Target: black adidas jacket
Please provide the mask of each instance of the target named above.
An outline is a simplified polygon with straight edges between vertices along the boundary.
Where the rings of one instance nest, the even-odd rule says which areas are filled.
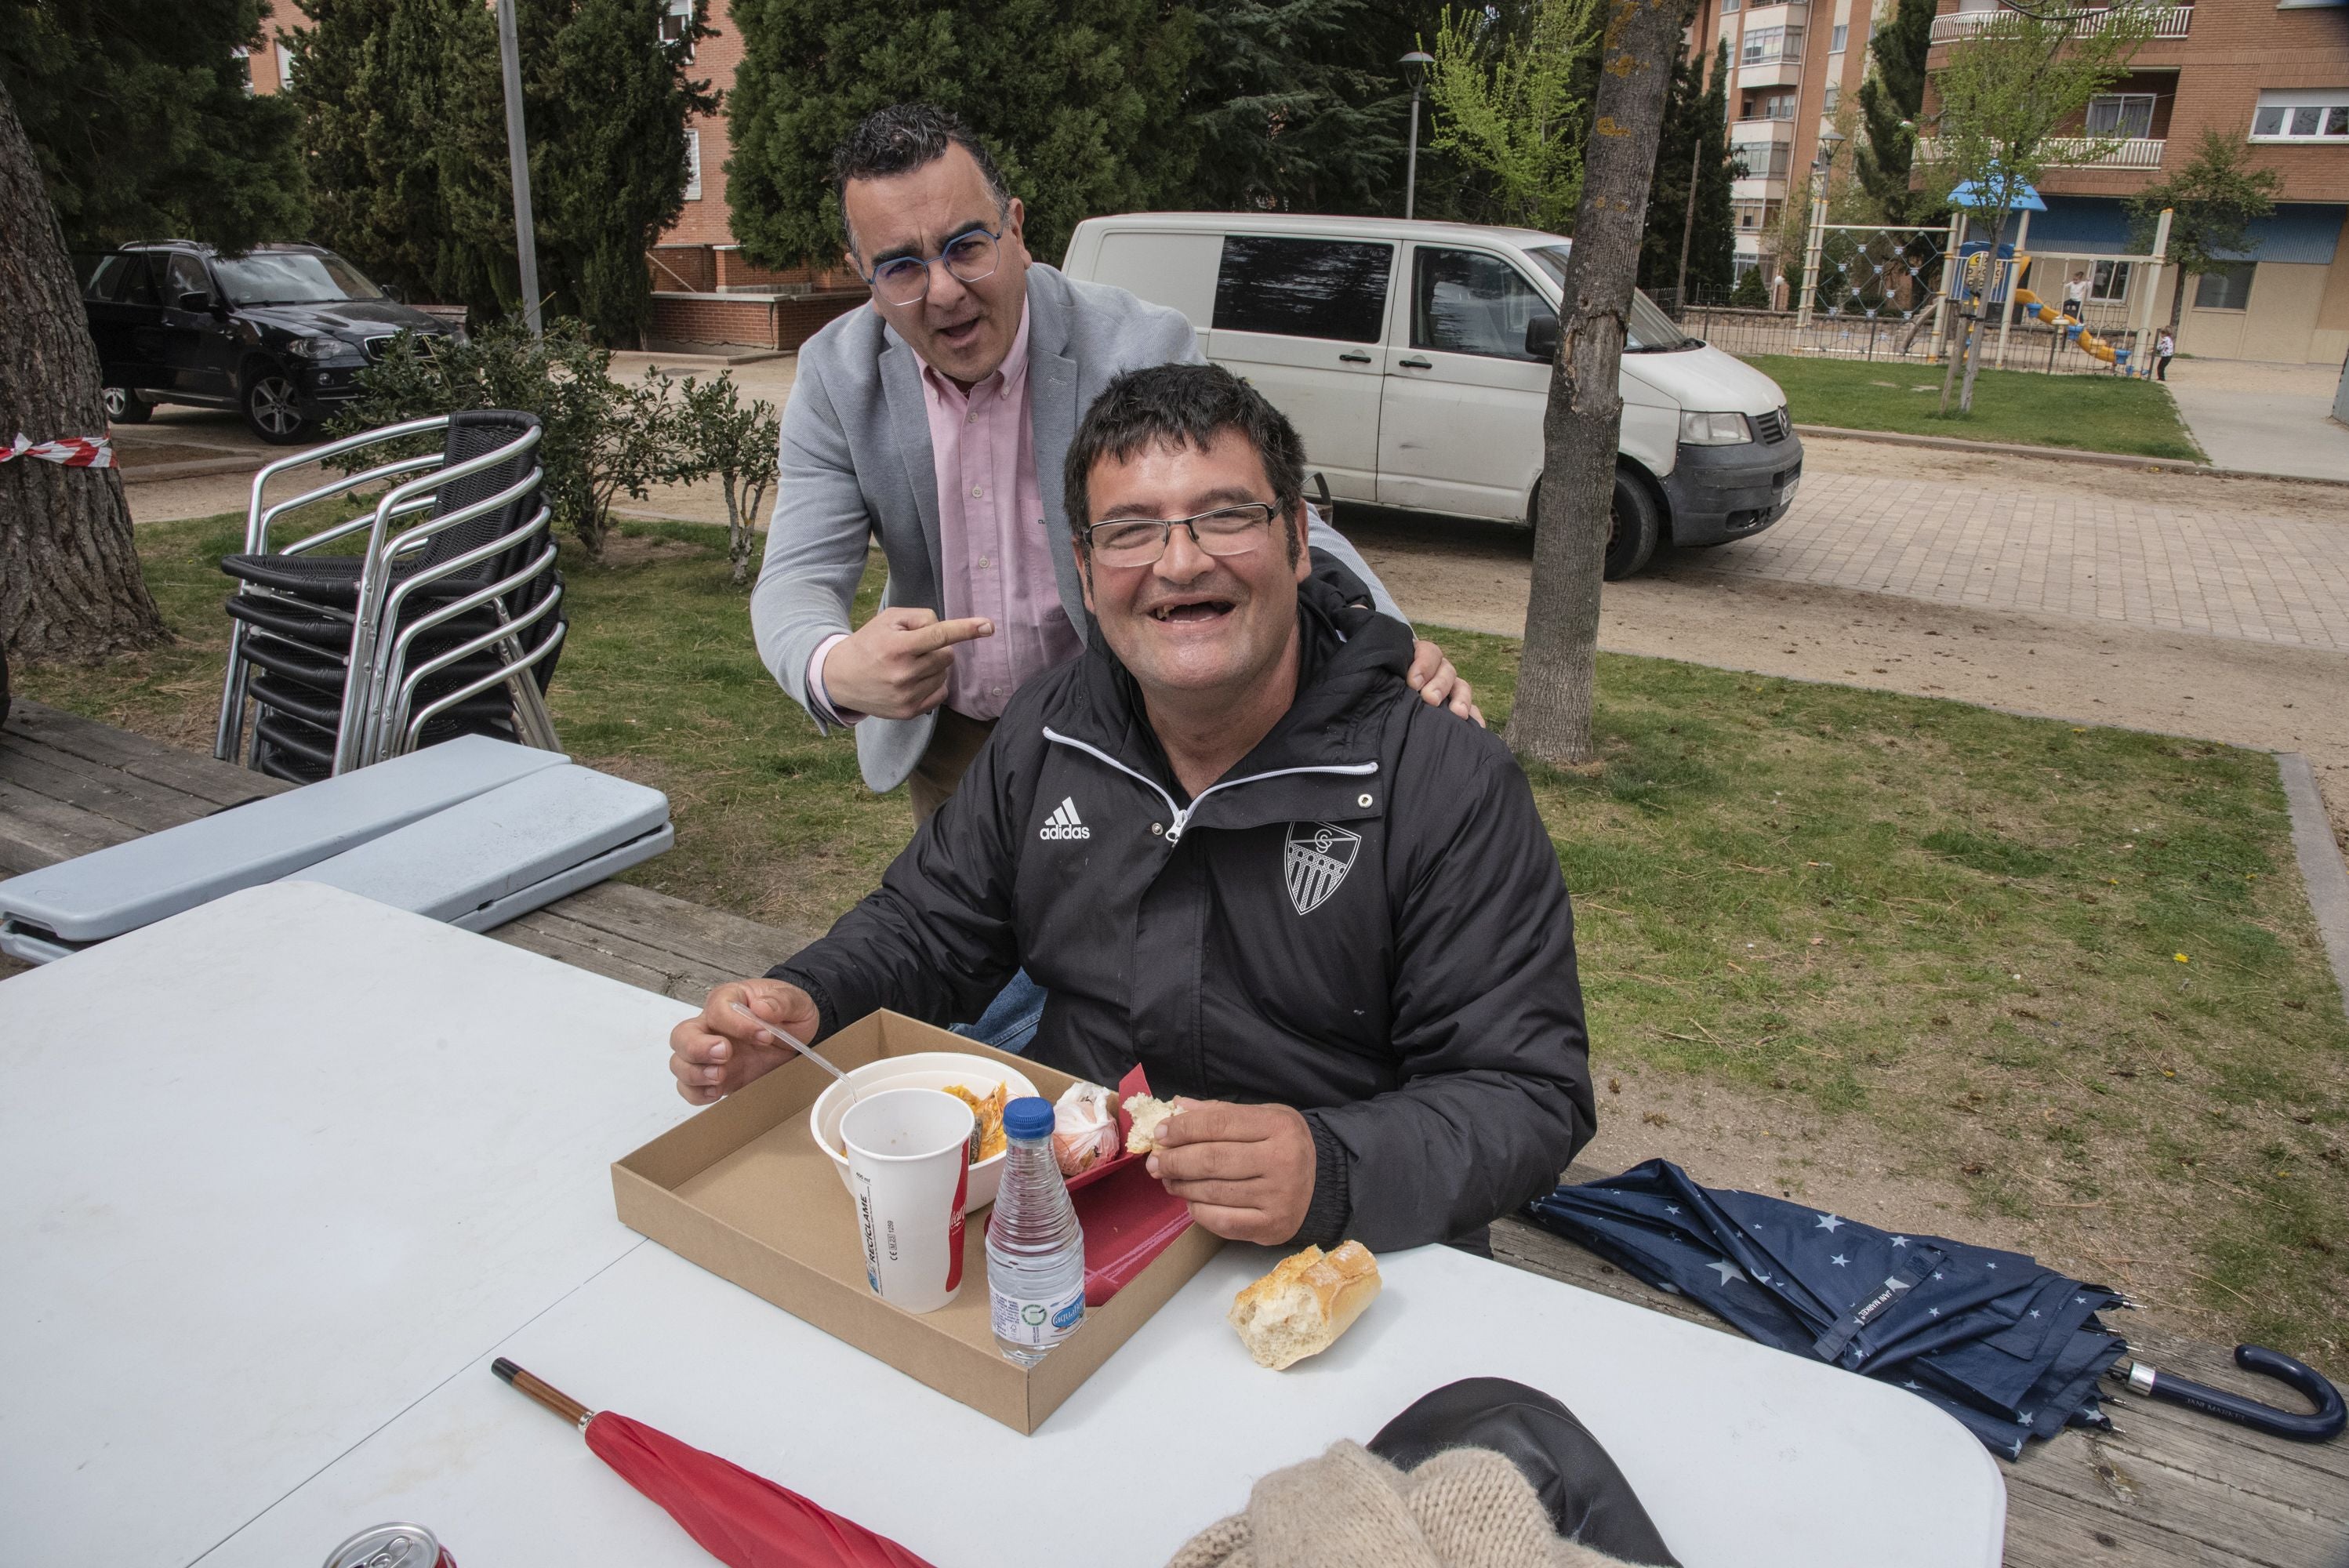
[[[1381,1251],[1464,1236],[1549,1188],[1595,1127],[1569,905],[1555,853],[1521,772],[1499,738],[1425,704],[1403,681],[1413,647],[1408,628],[1350,601],[1352,580],[1327,563],[1300,589],[1304,653],[1299,699],[1254,752],[1195,799],[1186,799],[1145,722],[1132,678],[1098,636],[1083,655],[1022,686],[953,798],[890,867],[880,888],[772,975],[809,991],[828,1031],[884,1006],[937,1023],[973,1019],[1021,964],[1050,995],[1030,1056],[1094,1082],[1112,1084],[1139,1059],[1156,1094],[1294,1105],[1307,1114],[1319,1155],[1315,1192],[1299,1243],[1353,1238]]]

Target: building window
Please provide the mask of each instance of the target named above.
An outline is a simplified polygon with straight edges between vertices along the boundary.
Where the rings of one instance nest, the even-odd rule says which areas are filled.
[[[685,131],[685,150],[686,180],[683,199],[688,201],[698,201],[702,198],[700,144],[700,133],[697,129]]]
[[[1749,66],[1799,58],[1804,29],[1798,26],[1771,26],[1748,29],[1743,36],[1741,64]]]
[[[294,57],[288,46],[283,41],[274,45],[274,57],[278,73],[279,90],[285,90],[291,86],[294,69]]]
[[[1757,200],[1746,200],[1733,202],[1738,227],[1741,231],[1756,232],[1763,226],[1764,202]]]
[[[1731,151],[1732,162],[1741,167],[1743,178],[1785,179],[1789,174],[1791,146],[1787,142],[1750,141],[1733,144]]]
[[[2121,303],[2127,300],[2131,267],[2130,262],[2101,260],[2095,262],[2089,298],[2100,302]]]
[[[1796,95],[1788,93],[1755,93],[1745,96],[1740,118],[1744,120],[1764,120],[1791,121],[1795,118],[1797,103]]]
[[[2266,90],[2261,93],[2251,132],[2251,141],[2349,139],[2349,89]]]
[[[1829,83],[1824,90],[1821,111],[1822,115],[1832,116],[1837,111],[1840,99],[1840,84]]]
[[[2195,302],[2197,309],[2246,310],[2250,300],[2255,263],[2245,262],[2225,264],[2216,270],[2198,275]]]
[[[664,45],[686,44],[686,58],[689,61],[693,57],[693,49],[688,38],[694,25],[695,0],[668,0],[659,23],[659,36]]]
[[[1722,0],[1720,10],[1723,15],[1727,15],[1738,12],[1741,7],[1741,0]]]
[[[1831,29],[1830,54],[1844,53],[1847,43],[1848,27],[1847,24],[1835,24]]]
[[[2085,130],[2089,137],[2149,138],[2157,96],[2150,94],[2106,94],[2092,97],[2086,105]]]
[[[249,50],[242,46],[232,48],[231,55],[238,63],[238,69],[242,77],[243,90],[247,96],[252,96],[255,91],[252,72]]]

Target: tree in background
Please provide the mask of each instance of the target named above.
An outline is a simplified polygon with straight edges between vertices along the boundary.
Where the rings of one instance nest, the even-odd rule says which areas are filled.
[[[831,153],[862,116],[897,101],[924,100],[953,112],[985,140],[1027,212],[1026,244],[1039,259],[1058,260],[1076,223],[1090,215],[1153,207],[1185,187],[1189,172],[1180,113],[1185,73],[1194,46],[1192,14],[1143,0],[1071,0],[1046,9],[1029,0],[908,0],[885,11],[844,11],[833,0],[732,0],[744,53],[730,98],[728,184],[733,231],[750,260],[770,268],[834,262],[845,246],[829,182]]]
[[[2127,201],[2137,245],[2149,252],[2162,210],[2173,213],[2165,260],[2179,272],[2168,324],[2173,335],[2178,328],[2189,282],[2257,249],[2248,232],[2250,222],[2271,214],[2283,181],[2274,170],[2247,168],[2247,149],[2214,129],[2205,130],[2194,159],[2168,179],[2147,187]]]
[[[1433,7],[1373,5],[1367,0],[1195,0],[1195,42],[1183,94],[1190,174],[1179,192],[1169,191],[1167,204],[1214,210],[1373,213],[1400,211],[1409,93],[1395,62],[1416,46],[1420,21],[1434,21]]]
[[[2128,61],[2153,32],[2150,13],[2132,1],[2105,11],[2069,13],[2053,19],[2002,10],[1971,37],[1951,46],[1946,65],[1933,77],[1940,109],[1921,121],[1931,134],[1918,144],[1924,191],[1935,203],[1948,205],[1960,187],[1971,187],[1967,205],[1985,232],[1988,254],[1995,260],[2013,206],[2055,160],[2054,139],[2073,128],[2091,98],[2127,74]],[[1959,411],[1970,411],[1979,363],[1979,291],[1974,291],[1960,345],[1964,367]],[[2119,148],[2122,137],[2079,137],[2064,150],[2066,162],[2092,164]],[[1943,412],[1958,362],[1953,356],[1945,380]]]
[[[1583,178],[1584,144],[1591,105],[1579,64],[1598,39],[1598,0],[1534,0],[1523,31],[1510,29],[1490,10],[1445,11],[1431,50],[1428,91],[1436,110],[1431,144],[1486,174],[1494,182],[1503,208],[1502,222],[1564,232],[1576,213]]]
[[[207,240],[231,251],[301,230],[305,205],[292,106],[249,94],[240,50],[261,46],[259,0],[116,0],[104,6],[0,0],[0,443],[22,432],[36,442],[105,433],[99,368],[68,251],[171,234]],[[94,657],[157,641],[167,634],[141,577],[118,472],[21,459],[0,464],[0,645],[25,657]]]
[[[1553,764],[1585,767],[1599,760],[1592,728],[1601,578],[1616,530],[1641,521],[1616,516],[1614,502],[1622,405],[1619,372],[1666,92],[1682,36],[1682,0],[1610,0],[1588,158],[1564,288],[1560,338],[1545,414],[1545,460],[1538,498],[1532,578],[1516,703],[1506,734],[1511,748]],[[1643,520],[1651,550],[1656,521],[1651,511]]]
[[[321,239],[413,294],[468,305],[483,317],[520,308],[497,34],[493,13],[478,0],[300,0],[314,26],[285,36],[295,60],[291,97],[300,106],[315,160]],[[651,284],[642,257],[683,208],[687,117],[717,109],[707,83],[689,80],[687,41],[662,42],[663,0],[522,0],[517,18],[540,272],[547,312],[580,318],[601,343],[636,346],[649,315]]]
[[[289,98],[300,108],[315,186],[315,236],[413,298],[468,305],[486,320],[518,308],[496,26],[492,10],[475,0],[298,0],[312,26],[283,35],[294,62]]]
[[[690,114],[715,114],[719,105],[706,81],[688,80],[688,41],[663,44],[659,34],[666,0],[524,0],[520,14],[539,263],[550,314],[574,315],[604,344],[640,347],[650,311],[651,283],[644,258],[657,239],[680,215],[687,181],[685,123]],[[697,6],[695,37],[709,36]]]
[[[1937,0],[1900,0],[1893,17],[1875,33],[1869,45],[1871,67],[1857,92],[1864,137],[1854,140],[1854,170],[1858,186],[1867,194],[1878,221],[1893,225],[1930,222],[1936,206],[1924,193],[1910,190],[1915,124],[1921,113],[1927,82],[1926,64]]]
[[[305,180],[293,107],[250,92],[242,51],[262,46],[260,0],[111,0],[105,5],[0,0],[0,77],[12,96],[68,246],[78,251],[164,236],[201,238],[232,251],[300,233],[306,221]]]
[[[1640,285],[1651,291],[1671,290],[1683,306],[1692,291],[1717,298],[1731,286],[1735,233],[1726,111],[1727,44],[1722,42],[1707,84],[1704,59],[1683,57],[1675,63],[1667,98],[1640,253]]]

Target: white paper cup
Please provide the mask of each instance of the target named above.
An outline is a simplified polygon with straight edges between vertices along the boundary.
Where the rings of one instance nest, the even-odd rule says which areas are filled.
[[[841,1118],[856,1216],[872,1290],[885,1301],[916,1314],[937,1310],[954,1300],[961,1282],[968,1145],[976,1118],[968,1104],[943,1090],[916,1088],[871,1093],[854,1103]]]

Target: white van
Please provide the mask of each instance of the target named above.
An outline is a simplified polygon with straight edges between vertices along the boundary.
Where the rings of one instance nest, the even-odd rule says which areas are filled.
[[[1087,220],[1077,227],[1061,266],[1070,276],[1111,284],[1185,313],[1209,357],[1255,384],[1299,427],[1310,461],[1336,498],[1457,516],[1531,521],[1544,454],[1542,433],[1568,240],[1531,230],[1382,219],[1233,213],[1138,213]],[[1785,513],[1798,485],[1803,452],[1777,385],[1745,363],[1684,335],[1645,295],[1634,295],[1619,381],[1623,412],[1607,577],[1624,578],[1644,568],[1658,545],[1712,546],[1760,532]]]

